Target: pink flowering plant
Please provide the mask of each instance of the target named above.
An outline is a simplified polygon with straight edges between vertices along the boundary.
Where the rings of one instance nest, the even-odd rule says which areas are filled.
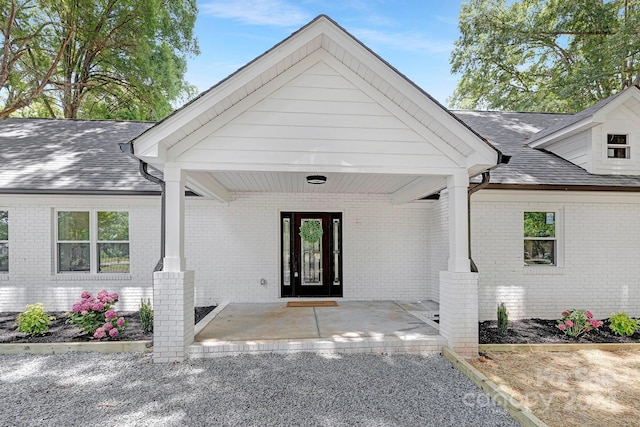
[[[115,338],[124,332],[127,322],[123,317],[119,317],[113,307],[119,298],[118,293],[113,293],[109,294],[106,290],[102,290],[94,297],[88,292],[83,292],[81,296],[81,300],[73,304],[71,313],[69,313],[67,323],[72,324],[90,334],[96,339],[111,338]]]
[[[568,336],[576,338],[585,333],[598,328],[603,325],[604,322],[593,319],[593,314],[587,310],[579,310],[574,309],[570,310],[562,311],[562,319],[558,320],[558,323],[557,327]]]

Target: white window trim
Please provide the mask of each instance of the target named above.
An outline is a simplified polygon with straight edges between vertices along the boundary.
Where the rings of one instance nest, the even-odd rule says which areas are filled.
[[[636,131],[632,127],[621,124],[617,124],[610,127],[605,126],[602,130],[601,140],[602,142],[602,164],[610,166],[631,166],[636,165],[638,156],[638,148],[635,143]],[[627,144],[624,146],[628,147],[629,153],[629,158],[608,158],[608,147],[609,149],[608,139],[609,135],[627,135]],[[623,145],[614,144],[612,147],[623,147]]]
[[[130,237],[130,212],[126,209],[98,208],[85,209],[81,208],[55,208],[53,216],[53,230],[54,234],[53,245],[53,259],[54,275],[71,276],[84,276],[91,275],[118,278],[127,278],[131,273],[131,252],[129,255],[129,272],[99,272],[97,248],[99,243],[127,243],[131,246],[131,241],[104,241],[98,240],[98,212],[127,212],[129,216],[128,224]],[[88,272],[76,271],[59,271],[58,258],[58,244],[68,242],[86,242],[84,241],[62,241],[58,240],[58,212],[89,212],[89,243],[90,269]]]
[[[633,155],[633,151],[631,149],[631,136],[629,132],[605,132],[605,158],[609,161],[630,161]],[[608,152],[609,148],[624,148],[627,150],[628,156],[623,158],[613,157],[609,157]],[[626,144],[609,144],[609,135],[624,135],[626,138]]]
[[[523,231],[521,235],[523,244],[525,240],[555,240],[556,244],[555,251],[555,264],[527,264],[522,260],[524,269],[530,271],[539,269],[541,270],[558,269],[564,267],[564,221],[563,210],[559,208],[538,208],[532,207],[522,211],[520,216],[522,223],[522,227]],[[554,213],[555,223],[555,237],[551,238],[528,238],[524,237],[524,212],[539,212]]]

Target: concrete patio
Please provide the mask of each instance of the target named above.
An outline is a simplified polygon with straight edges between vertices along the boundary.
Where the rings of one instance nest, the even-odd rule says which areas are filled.
[[[194,358],[204,358],[249,353],[253,354],[266,352],[285,353],[305,351],[309,352],[346,353],[360,352],[425,354],[438,352],[446,342],[439,334],[437,323],[432,320],[438,318],[438,304],[432,301],[414,302],[388,301],[347,302],[339,301],[336,307],[287,307],[287,300],[280,303],[259,304],[249,303],[233,303],[220,306],[196,327],[195,341],[189,348],[189,357]]]

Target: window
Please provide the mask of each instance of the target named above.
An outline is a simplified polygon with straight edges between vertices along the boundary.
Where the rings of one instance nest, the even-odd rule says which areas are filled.
[[[116,211],[100,211],[96,212],[84,211],[57,211],[57,272],[115,273],[128,273],[130,268],[129,251],[129,235],[128,212]]]
[[[8,215],[8,211],[0,211],[0,272],[9,272],[9,236]]]
[[[611,159],[630,159],[630,147],[628,141],[628,135],[624,134],[607,134],[607,157]]]
[[[557,265],[556,213],[554,212],[524,212],[524,263],[527,265]]]

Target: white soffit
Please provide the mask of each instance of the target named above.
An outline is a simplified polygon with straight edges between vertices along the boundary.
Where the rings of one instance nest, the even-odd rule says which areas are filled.
[[[390,194],[414,182],[418,177],[410,175],[388,175],[360,173],[356,174],[345,174],[327,173],[321,174],[327,178],[326,184],[316,185],[307,183],[305,177],[313,173],[294,172],[249,172],[228,171],[224,172],[210,172],[211,177],[232,192],[266,192],[289,193],[339,193],[362,194]]]

